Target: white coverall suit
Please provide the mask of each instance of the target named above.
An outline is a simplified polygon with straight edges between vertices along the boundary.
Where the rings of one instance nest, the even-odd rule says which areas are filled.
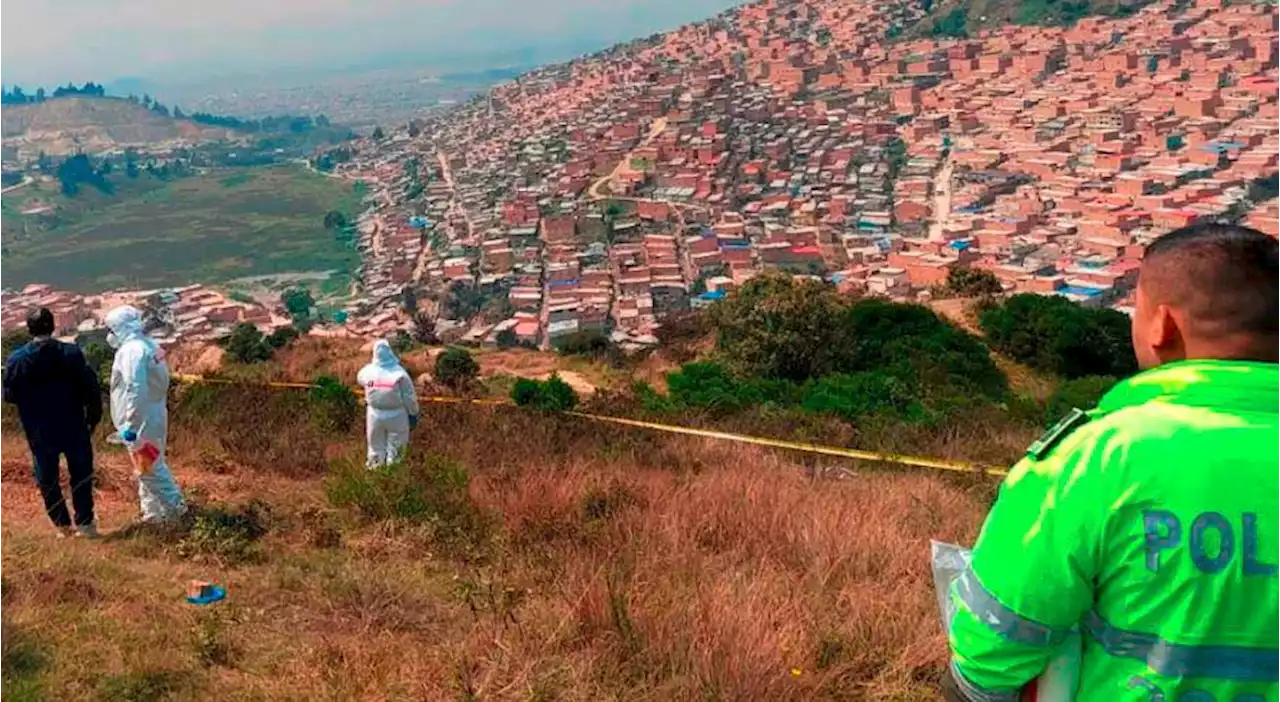
[[[141,313],[127,304],[108,313],[106,323],[110,331],[108,341],[116,350],[110,379],[110,400],[112,420],[132,455],[140,451],[153,451],[157,454],[150,468],[143,471],[135,458],[142,521],[174,520],[187,512],[184,499],[168,468],[166,458],[167,426],[167,394],[170,378],[164,350],[143,333]]]
[[[411,424],[416,424],[419,408],[413,381],[385,340],[380,340],[374,343],[372,362],[361,369],[357,377],[358,384],[364,388],[367,408],[368,467],[373,468],[384,466],[397,460],[408,443]]]

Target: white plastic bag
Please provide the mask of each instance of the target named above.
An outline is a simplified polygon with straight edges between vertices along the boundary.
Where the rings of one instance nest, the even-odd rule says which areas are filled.
[[[1081,660],[1082,642],[1078,628],[1073,628],[1067,638],[1059,647],[1043,674],[1033,681],[1036,702],[1073,702],[1077,684]],[[957,545],[931,540],[931,565],[944,631],[948,633],[955,611],[955,606],[950,597],[951,583],[968,568],[971,560],[971,550]]]

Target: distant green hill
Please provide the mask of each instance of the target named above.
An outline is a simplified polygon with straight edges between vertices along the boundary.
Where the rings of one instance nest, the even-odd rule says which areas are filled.
[[[339,270],[349,273],[359,262],[358,251],[322,226],[325,212],[337,209],[353,219],[359,209],[359,197],[350,182],[317,174],[294,164],[271,167],[209,169],[190,176],[165,181],[144,173],[133,179],[114,172],[110,194],[85,186],[74,198],[61,194],[58,181],[36,182],[5,195],[2,202],[4,239],[0,260],[5,286],[18,287],[31,283],[47,283],[63,289],[89,293],[115,288],[146,288],[202,282],[213,283],[247,276]]]
[[[1011,24],[1057,26],[1070,25],[1084,17],[1096,15],[1116,17],[1131,15],[1150,0],[961,0],[950,2],[935,0],[913,0],[927,13],[915,26],[902,28],[901,36],[909,38],[929,35],[961,37],[971,35],[982,29]]]
[[[129,147],[144,149],[162,148],[166,145],[195,144],[237,137],[237,133],[225,127],[202,124],[161,114],[124,98],[89,96],[70,96],[49,99],[39,103],[6,105],[2,115],[3,143],[8,153],[15,153],[18,159],[32,159],[42,151],[50,155],[63,155],[81,151],[92,154]]]

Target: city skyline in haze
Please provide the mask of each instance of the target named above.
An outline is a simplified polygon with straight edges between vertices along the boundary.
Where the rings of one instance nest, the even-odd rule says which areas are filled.
[[[332,72],[354,67],[398,68],[412,66],[450,70],[479,69],[557,61],[708,17],[739,3],[728,0],[465,0],[366,0],[358,3],[351,0],[222,0],[216,3],[179,4],[161,0],[11,0],[6,4],[0,51],[4,85],[52,85],[93,80],[109,83],[125,77],[169,83],[193,82],[238,74]]]

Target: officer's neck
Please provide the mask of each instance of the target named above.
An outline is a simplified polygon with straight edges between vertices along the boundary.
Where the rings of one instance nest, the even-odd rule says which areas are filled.
[[[1256,336],[1236,335],[1232,336],[1200,341],[1189,339],[1185,342],[1184,356],[1185,360],[1249,361],[1275,363],[1280,359],[1277,349],[1277,338],[1260,339]]]

